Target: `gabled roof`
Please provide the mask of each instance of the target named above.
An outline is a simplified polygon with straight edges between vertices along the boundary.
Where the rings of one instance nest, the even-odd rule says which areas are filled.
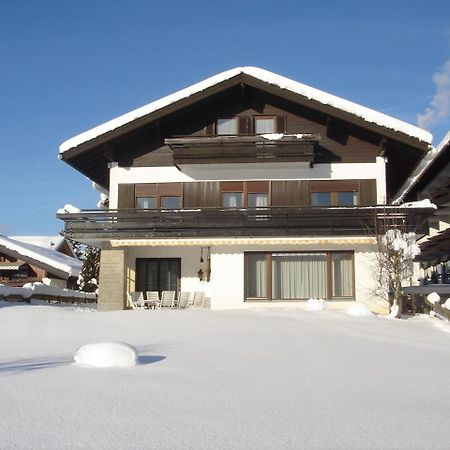
[[[446,152],[450,152],[450,130],[436,147],[432,147],[424,156],[411,175],[405,182],[398,192],[398,194],[393,201],[394,205],[400,203],[406,196],[419,182],[425,175],[437,159]]]
[[[81,270],[82,262],[75,258],[70,257],[58,251],[19,241],[0,234],[0,252],[33,265],[40,267],[56,275],[66,279],[70,277],[77,277]]]
[[[427,131],[384,114],[352,102],[292,80],[263,69],[254,67],[239,67],[220,73],[207,79],[127,113],[78,135],[62,143],[60,147],[60,155],[64,154],[67,150],[73,149],[94,139],[133,122],[137,120],[190,97],[241,75],[246,75],[260,81],[327,106],[339,111],[347,113],[368,123],[377,125],[429,144],[432,140],[432,135]]]

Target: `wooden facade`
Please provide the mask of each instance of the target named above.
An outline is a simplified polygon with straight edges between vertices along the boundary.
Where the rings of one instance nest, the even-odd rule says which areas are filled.
[[[85,143],[62,154],[64,160],[104,187],[108,188],[108,162],[113,161],[124,167],[147,167],[170,166],[174,164],[174,151],[166,141],[182,137],[211,137],[218,118],[237,117],[239,121],[237,136],[254,136],[254,120],[259,116],[273,116],[276,121],[276,131],[283,129],[286,134],[306,134],[320,136],[320,141],[314,145],[313,163],[348,162],[374,162],[379,155],[387,157],[387,194],[391,198],[428,148],[427,144],[380,126],[368,123],[347,113],[300,98],[296,95],[263,83],[246,75],[234,79],[165,108]]]

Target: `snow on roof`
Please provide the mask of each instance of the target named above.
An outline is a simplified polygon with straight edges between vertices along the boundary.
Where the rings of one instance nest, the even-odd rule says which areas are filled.
[[[37,246],[46,248],[51,249],[56,249],[64,242],[65,238],[62,236],[10,236],[10,239],[16,240],[22,242],[32,244]]]
[[[80,134],[62,143],[60,147],[60,154],[144,116],[154,112],[232,78],[241,74],[245,74],[280,88],[354,115],[374,124],[403,133],[426,143],[431,143],[432,135],[427,131],[397,119],[376,111],[309,86],[257,67],[238,67],[218,74],[207,79],[136,109]]]
[[[46,265],[66,274],[69,277],[77,277],[81,271],[82,263],[83,262],[52,249],[23,242],[10,238],[0,234],[0,251],[4,250],[8,255],[8,251],[16,253],[22,257],[25,261],[30,260]]]
[[[407,194],[412,188],[419,180],[436,158],[447,148],[450,143],[450,130],[436,147],[432,147],[425,155],[411,175],[405,182],[400,189],[397,197],[393,201],[394,205],[400,203]]]

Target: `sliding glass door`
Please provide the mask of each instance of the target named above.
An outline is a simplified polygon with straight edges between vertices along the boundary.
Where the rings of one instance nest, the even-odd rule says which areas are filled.
[[[136,291],[157,291],[160,293],[165,290],[178,292],[180,289],[181,267],[181,258],[154,258],[150,259],[136,259]]]

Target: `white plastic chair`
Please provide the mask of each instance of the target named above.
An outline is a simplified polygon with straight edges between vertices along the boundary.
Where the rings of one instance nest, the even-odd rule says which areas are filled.
[[[147,291],[146,294],[146,302],[148,307],[151,308],[155,308],[160,307],[160,303],[159,292],[157,291]]]
[[[203,306],[203,302],[205,294],[203,291],[196,291],[194,294],[194,298],[193,307],[197,308],[201,308]]]
[[[161,301],[161,307],[167,307],[172,308],[174,307],[175,297],[175,291],[164,291],[162,292]]]
[[[178,308],[187,308],[190,300],[191,295],[190,292],[180,292],[178,298]]]
[[[128,294],[128,298],[131,308],[136,310],[139,309],[145,309],[145,302],[144,297],[142,292],[133,292],[130,294]]]

